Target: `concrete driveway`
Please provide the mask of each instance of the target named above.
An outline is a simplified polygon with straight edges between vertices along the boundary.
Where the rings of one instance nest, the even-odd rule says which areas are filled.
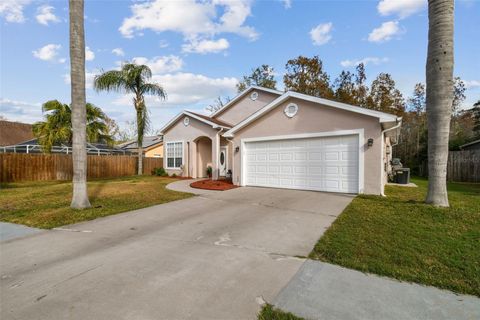
[[[2,242],[0,246],[1,300],[1,319],[240,319],[253,319],[260,308],[259,302],[263,299],[271,302],[298,270],[304,261],[294,256],[307,255],[319,237],[351,200],[353,196],[314,192],[257,188],[241,188],[223,192],[206,192],[196,197],[69,226],[57,231],[46,231],[19,239]],[[188,182],[182,181],[173,186],[183,190]]]

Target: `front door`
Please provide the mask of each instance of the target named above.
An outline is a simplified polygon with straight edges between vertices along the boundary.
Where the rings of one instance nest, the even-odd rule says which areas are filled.
[[[222,147],[220,148],[219,171],[219,175],[222,176],[226,176],[227,170],[227,149],[226,147]]]

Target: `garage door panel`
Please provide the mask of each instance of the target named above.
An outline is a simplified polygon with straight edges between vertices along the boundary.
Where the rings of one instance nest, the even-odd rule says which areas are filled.
[[[246,175],[246,184],[254,186],[289,188],[325,191],[354,193],[358,192],[358,177],[359,173],[358,164],[358,135],[349,136],[310,138],[253,142],[245,143]]]

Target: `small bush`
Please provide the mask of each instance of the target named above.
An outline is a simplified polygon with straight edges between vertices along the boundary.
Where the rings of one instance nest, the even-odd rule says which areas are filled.
[[[168,175],[164,168],[162,167],[158,168],[154,168],[152,171],[152,175],[161,176],[163,177],[168,176]]]
[[[171,177],[176,178],[177,176],[177,174],[173,173],[171,176]]]

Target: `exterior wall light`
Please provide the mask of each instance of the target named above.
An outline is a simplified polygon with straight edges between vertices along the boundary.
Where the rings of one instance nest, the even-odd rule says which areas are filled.
[[[240,147],[238,146],[236,147],[235,148],[235,153],[238,153],[240,149]]]
[[[374,140],[373,138],[369,138],[367,142],[368,147],[369,147],[373,146]]]

